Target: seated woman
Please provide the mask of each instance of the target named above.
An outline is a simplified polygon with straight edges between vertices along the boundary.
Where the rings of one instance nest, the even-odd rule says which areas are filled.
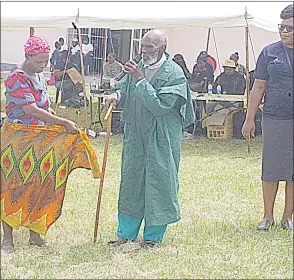
[[[191,75],[190,71],[188,69],[185,61],[183,56],[181,54],[178,54],[174,55],[174,56],[172,60],[179,65],[182,69],[187,80],[189,80]]]
[[[189,82],[190,87],[192,91],[197,92],[206,93],[208,88],[208,83],[213,84],[214,78],[213,70],[212,66],[208,63],[207,62],[208,56],[206,52],[201,52],[197,58],[196,63],[193,68],[193,71],[190,79]]]

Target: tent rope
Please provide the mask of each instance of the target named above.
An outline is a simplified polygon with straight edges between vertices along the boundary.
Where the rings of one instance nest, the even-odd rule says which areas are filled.
[[[249,38],[252,51],[253,57],[254,57],[255,65],[257,61],[256,58],[254,49],[253,42],[251,35],[251,33],[249,27],[247,16],[245,16],[246,25],[248,29]]]
[[[111,52],[114,52],[114,48],[112,39],[111,30],[109,29],[108,28],[109,32],[109,37],[108,37],[110,41],[111,47]]]
[[[214,30],[215,29],[211,28],[213,36],[215,48],[217,56],[219,70],[221,74],[221,66],[219,57],[218,50],[216,42],[215,33],[214,35]]]

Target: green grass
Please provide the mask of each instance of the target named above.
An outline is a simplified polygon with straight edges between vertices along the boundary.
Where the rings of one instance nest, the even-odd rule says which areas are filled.
[[[280,187],[276,201],[276,225],[269,232],[261,233],[256,231],[256,225],[261,221],[263,210],[260,175],[261,169],[261,138],[254,139],[251,156],[247,154],[246,144],[243,140],[220,141],[205,139],[186,140],[183,142],[180,172],[180,187],[179,198],[181,206],[182,220],[169,226],[163,243],[157,249],[141,249],[138,244],[127,244],[117,248],[109,248],[106,243],[116,237],[117,217],[117,203],[119,187],[122,143],[120,136],[112,136],[110,142],[106,175],[103,194],[98,243],[93,244],[93,233],[99,181],[92,179],[89,171],[79,169],[74,171],[69,178],[62,215],[50,229],[46,237],[51,249],[32,248],[28,244],[28,230],[22,228],[14,233],[16,251],[11,255],[1,254],[1,279],[164,279],[293,279],[293,234],[280,229],[280,224],[284,201],[284,185]],[[78,118],[75,109],[58,110],[58,115],[67,117],[77,122],[80,126],[84,126],[85,119]],[[101,166],[105,139],[99,138],[92,141]],[[3,88],[1,88],[1,110],[5,107],[3,103]],[[54,87],[49,88],[50,95],[54,96]]]
[[[15,232],[15,254],[8,256],[3,254],[1,260],[1,279],[164,279],[293,279],[293,235],[282,230],[279,223],[281,219],[284,200],[284,185],[279,189],[276,201],[276,226],[268,232],[262,233],[256,231],[256,226],[262,218],[263,210],[260,175],[261,165],[261,142],[259,138],[254,140],[252,154],[248,156],[245,142],[240,140],[224,141],[216,141],[205,139],[186,140],[183,142],[180,174],[180,188],[179,199],[181,204],[182,220],[169,226],[163,243],[157,249],[141,249],[138,244],[127,244],[117,248],[108,248],[107,242],[115,238],[117,222],[117,204],[120,175],[121,149],[121,136],[113,136],[110,142],[107,169],[102,202],[101,219],[98,242],[93,245],[93,232],[99,181],[91,178],[89,170],[75,170],[69,178],[62,216],[50,229],[46,237],[51,246],[50,250],[28,247],[28,232],[25,228]],[[104,138],[92,140],[101,165],[103,154]]]

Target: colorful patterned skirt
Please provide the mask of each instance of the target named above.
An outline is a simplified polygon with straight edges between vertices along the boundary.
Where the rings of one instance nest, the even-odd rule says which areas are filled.
[[[27,126],[15,124],[4,124],[1,129],[1,219],[17,230],[21,226],[26,227],[38,233],[45,235],[50,226],[60,217],[66,188],[67,179],[72,170],[79,168],[91,169],[94,178],[100,178],[100,174],[99,167],[94,149],[86,134],[80,130],[78,135],[68,134],[63,127],[55,126],[44,127],[42,126]]]

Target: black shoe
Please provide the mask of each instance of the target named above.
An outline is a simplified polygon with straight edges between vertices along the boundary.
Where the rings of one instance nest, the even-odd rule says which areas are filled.
[[[140,246],[143,248],[154,248],[156,247],[158,243],[156,242],[144,240],[141,244],[140,242]]]
[[[116,240],[110,241],[109,240],[108,245],[113,245],[111,246],[117,247],[128,242],[132,242],[134,241],[130,240],[118,237],[118,239]]]
[[[281,225],[282,229],[287,230],[293,230],[293,222],[289,220],[285,220],[281,222]]]
[[[268,219],[264,218],[262,222],[257,226],[257,230],[261,231],[265,231],[267,230],[274,225],[274,221],[273,220],[271,221]]]

